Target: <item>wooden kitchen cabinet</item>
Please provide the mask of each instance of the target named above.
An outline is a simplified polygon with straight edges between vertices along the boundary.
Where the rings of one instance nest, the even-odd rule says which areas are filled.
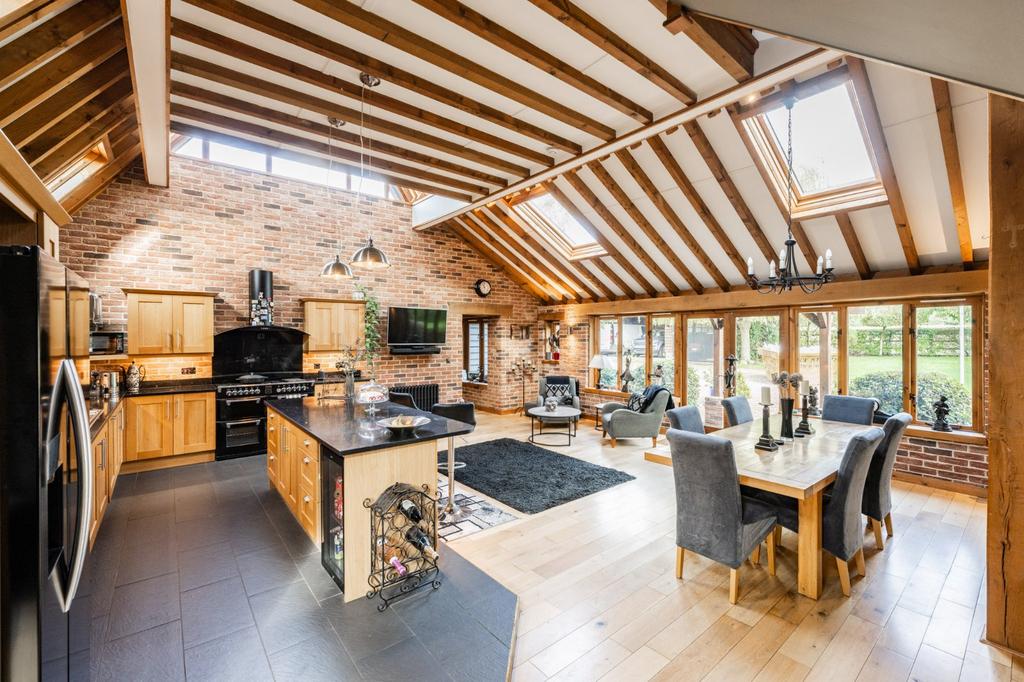
[[[127,328],[128,354],[135,355],[188,354],[205,354],[213,352],[214,319],[214,294],[152,291],[126,289],[127,299]]]
[[[304,310],[304,330],[309,334],[306,350],[310,352],[342,350],[347,347],[361,347],[364,334],[364,319],[365,303],[361,301],[322,299],[302,299]]]
[[[268,446],[267,471],[269,480],[314,543],[320,543],[319,523],[320,493],[319,443],[303,431],[271,409],[268,409]]]
[[[178,394],[174,396],[174,414],[173,435],[174,447],[173,454],[177,455],[211,451],[216,448],[215,401],[215,393],[192,393]]]
[[[92,440],[93,466],[93,512],[89,529],[90,546],[94,541],[104,513],[109,502],[109,483],[108,479],[109,457],[109,449],[110,441],[108,435],[110,425],[109,421]]]
[[[127,416],[125,460],[132,461],[212,451],[216,446],[215,403],[215,392],[147,396],[133,396],[127,399]]]

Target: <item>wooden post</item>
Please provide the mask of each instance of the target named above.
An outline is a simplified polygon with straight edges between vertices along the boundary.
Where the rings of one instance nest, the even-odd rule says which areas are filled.
[[[987,626],[985,638],[992,643],[1017,652],[1024,652],[1024,443],[1021,438],[1024,428],[1024,358],[1020,351],[1020,340],[1024,334],[1024,305],[1020,293],[1024,287],[1024,269],[1019,266],[1024,253],[1024,102],[991,94],[989,98],[990,181],[991,219],[989,285],[990,325],[989,448],[989,480],[987,542]]]

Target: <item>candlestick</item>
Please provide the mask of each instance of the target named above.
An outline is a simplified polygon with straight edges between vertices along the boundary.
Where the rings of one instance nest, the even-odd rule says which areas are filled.
[[[802,417],[800,422],[794,432],[799,436],[811,435],[815,432],[811,427],[808,420],[809,412],[808,393],[804,393],[802,397]]]
[[[769,451],[777,451],[779,443],[773,437],[770,432],[770,421],[769,404],[764,404],[762,408],[762,433],[755,445],[755,449]]]

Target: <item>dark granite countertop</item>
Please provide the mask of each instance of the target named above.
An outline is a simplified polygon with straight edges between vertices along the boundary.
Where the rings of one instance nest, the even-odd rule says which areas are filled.
[[[328,372],[324,371],[322,378],[318,372],[306,373],[302,377],[308,380],[313,380],[315,384],[340,383],[345,383],[345,372],[333,371]],[[370,381],[368,374],[354,379],[355,383],[360,383]]]
[[[108,397],[95,395],[90,392],[87,386],[84,389],[89,419],[90,439],[95,438],[102,429],[123,399],[123,398],[113,400]]]
[[[210,378],[195,378],[191,379],[166,380],[162,381],[142,381],[138,393],[128,393],[126,388],[121,387],[122,397],[138,395],[155,395],[200,392],[211,392],[216,390],[215,386]]]
[[[371,419],[367,416],[363,407],[339,400],[318,400],[312,397],[302,399],[285,399],[273,401],[269,406],[302,429],[322,444],[328,453],[343,456],[430,440],[435,440],[470,433],[474,426],[389,402],[378,405],[378,414]],[[411,415],[428,417],[430,422],[408,434],[396,435],[386,429],[370,431],[367,427],[376,420],[397,415]]]

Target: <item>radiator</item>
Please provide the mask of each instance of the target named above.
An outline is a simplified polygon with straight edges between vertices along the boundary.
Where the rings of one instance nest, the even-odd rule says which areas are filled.
[[[433,405],[439,402],[439,385],[435,383],[430,384],[402,385],[397,385],[390,387],[391,391],[411,394],[418,409],[426,411],[429,411]]]

